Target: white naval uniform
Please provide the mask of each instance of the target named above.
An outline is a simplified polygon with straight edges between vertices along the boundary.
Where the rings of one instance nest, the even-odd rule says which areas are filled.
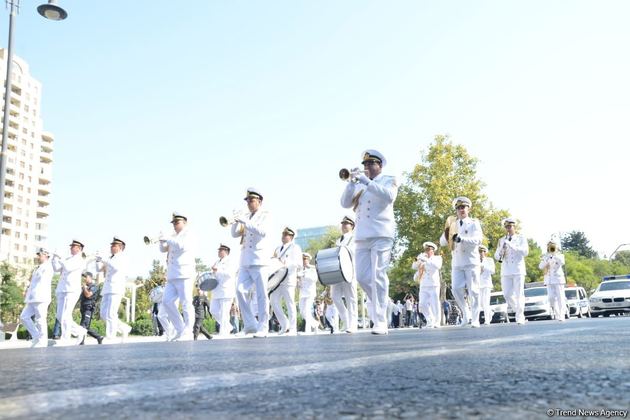
[[[300,274],[300,288],[299,297],[300,295],[299,305],[300,313],[305,321],[305,333],[311,333],[314,329],[316,332],[320,323],[314,318],[313,313],[314,302],[316,295],[316,285],[318,280],[318,276],[315,267],[310,265],[306,268],[303,268]]]
[[[331,297],[337,309],[342,326],[342,329],[348,332],[356,332],[358,329],[358,311],[357,288],[357,282],[355,272],[356,266],[355,255],[354,232],[348,232],[336,241],[335,246],[346,246],[350,251],[353,263],[353,270],[351,282],[344,281],[330,286],[330,291]]]
[[[287,277],[270,296],[270,302],[273,310],[280,325],[281,333],[288,332],[291,334],[297,333],[297,313],[295,301],[295,291],[297,284],[297,272],[302,266],[302,251],[300,246],[292,240],[288,243],[280,246],[274,251],[274,258],[278,258],[283,265],[288,269]],[[288,318],[284,313],[282,306],[282,299],[286,303]]]
[[[411,267],[417,271],[420,266],[424,265],[424,273],[422,279],[418,279],[418,270],[413,277],[420,282],[419,291],[419,311],[425,316],[427,323],[427,328],[439,328],[441,317],[440,292],[440,275],[439,271],[442,267],[443,261],[442,256],[435,255],[421,262],[415,261]]]
[[[461,241],[454,244],[454,249],[452,253],[452,289],[456,302],[462,313],[462,325],[466,325],[470,322],[472,326],[479,326],[479,315],[480,309],[479,294],[480,272],[480,257],[478,248],[481,243],[483,236],[481,226],[478,220],[467,216],[466,218],[457,220],[458,228],[458,235]],[[443,247],[447,245],[447,239],[443,233],[440,239],[440,243]],[[465,289],[467,289],[470,301],[470,305],[466,302],[465,295]]]
[[[267,290],[268,276],[268,266],[270,262],[273,246],[270,241],[271,221],[269,212],[259,208],[256,212],[243,218],[242,222],[232,224],[231,231],[233,237],[243,237],[236,293],[246,333],[254,333],[267,334],[269,326],[269,302]],[[256,292],[256,303],[257,317],[253,307],[248,298],[248,294],[253,287]]]
[[[167,341],[169,341],[174,338],[176,334],[173,326],[169,319],[165,308],[163,302],[163,296],[165,287],[161,285],[157,285],[151,292],[150,297],[152,301],[158,305],[158,312],[156,317],[162,327],[165,336]],[[159,330],[157,326],[154,321],[154,327],[157,332]]]
[[[524,308],[525,307],[524,282],[526,273],[525,258],[528,254],[529,250],[527,240],[523,235],[515,234],[511,238],[504,236],[499,240],[495,254],[495,259],[501,261],[502,256],[501,269],[501,283],[504,296],[508,305],[515,313],[516,322],[522,325],[525,321]],[[504,257],[503,254],[503,245],[507,243],[507,249]]]
[[[81,293],[81,275],[85,267],[85,261],[80,253],[69,257],[62,261],[59,257],[53,257],[52,263],[54,270],[62,273],[56,289],[57,305],[57,310],[56,315],[61,325],[62,332],[61,339],[65,341],[69,340],[73,334],[78,337],[85,336],[86,330],[73,320],[72,314]]]
[[[186,339],[192,338],[192,333],[195,316],[192,300],[193,286],[196,275],[196,265],[195,261],[196,249],[196,240],[187,226],[178,233],[160,242],[160,252],[167,252],[167,282],[164,289],[163,304],[169,319],[175,330],[175,339],[182,337]],[[178,300],[182,307],[183,318],[178,309]]]
[[[481,310],[484,312],[484,324],[490,324],[494,313],[491,308],[490,302],[491,292],[493,288],[492,277],[496,269],[494,260],[490,257],[486,256],[481,263],[480,299]]]
[[[229,336],[231,330],[230,323],[230,313],[231,305],[236,295],[236,273],[237,269],[233,261],[228,254],[224,257],[217,260],[212,267],[216,267],[215,273],[218,285],[212,292],[210,304],[210,312],[213,317],[220,325],[219,336]]]
[[[546,253],[543,257],[539,267],[541,270],[548,266],[548,270],[544,278],[544,284],[547,285],[549,301],[555,315],[555,319],[561,321],[565,321],[566,311],[566,303],[565,288],[566,280],[562,266],[565,264],[565,256],[559,253]]]
[[[387,333],[388,324],[387,315],[387,308],[389,296],[389,279],[387,275],[387,269],[390,262],[396,225],[394,219],[393,204],[396,198],[398,190],[397,182],[395,177],[380,174],[366,184],[349,182],[346,187],[341,197],[341,206],[345,208],[352,208],[355,204],[352,200],[358,201],[355,211],[356,215],[354,236],[356,248],[356,278],[366,293],[372,306],[371,315],[374,324],[373,333]]]
[[[331,326],[332,330],[331,332],[337,332],[339,329],[339,314],[337,309],[335,305],[333,304],[327,304],[326,307],[325,312],[325,316],[328,322]]]
[[[47,319],[47,309],[51,301],[51,284],[54,270],[50,259],[38,266],[31,276],[31,281],[26,293],[24,301],[26,305],[22,311],[20,317],[21,321],[29,332],[33,340],[33,347],[39,344],[43,346],[47,345],[48,334]],[[35,323],[31,318],[35,317]]]
[[[107,339],[114,339],[118,333],[124,336],[130,332],[131,327],[118,319],[118,311],[122,298],[125,293],[125,286],[129,269],[129,261],[127,256],[123,250],[118,253],[113,255],[108,260],[97,262],[97,271],[105,271],[105,278],[102,291],[102,298],[100,310],[100,317],[105,321]]]

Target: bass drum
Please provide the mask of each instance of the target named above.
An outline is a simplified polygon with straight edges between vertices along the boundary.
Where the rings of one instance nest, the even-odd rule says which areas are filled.
[[[315,264],[319,280],[325,286],[336,284],[343,282],[351,282],[354,275],[354,270],[352,256],[350,250],[345,246],[339,246],[339,247],[324,249],[317,252]]]
[[[214,273],[210,272],[204,272],[199,275],[198,280],[198,286],[200,290],[205,291],[212,291],[218,286],[218,282]]]
[[[267,285],[268,289],[268,294],[273,293],[288,276],[288,269],[285,267],[281,267],[275,271],[269,276]]]

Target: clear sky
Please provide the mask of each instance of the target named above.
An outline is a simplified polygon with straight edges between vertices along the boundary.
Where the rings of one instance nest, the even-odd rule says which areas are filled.
[[[377,148],[390,160],[383,172],[399,176],[412,169],[436,134],[447,134],[480,160],[479,173],[491,202],[521,220],[523,233],[542,244],[555,232],[583,230],[600,255],[609,254],[620,244],[630,242],[630,232],[622,219],[610,218],[630,205],[626,184],[630,129],[630,1],[613,1],[416,1],[323,0],[319,1],[119,1],[60,0],[70,17],[61,23],[43,20],[34,9],[41,1],[24,0],[15,26],[15,53],[27,61],[35,77],[43,83],[42,114],[45,129],[55,134],[52,201],[49,222],[49,246],[65,252],[72,237],[83,239],[89,252],[105,252],[114,233],[125,239],[134,262],[134,275],[146,275],[158,251],[144,246],[141,237],[170,231],[170,214],[174,209],[186,214],[201,240],[200,258],[211,264],[219,241],[238,245],[218,223],[218,217],[243,208],[245,188],[256,185],[265,195],[264,205],[273,213],[280,241],[281,226],[307,227],[336,224],[344,213],[338,202],[344,185],[336,176],[341,167],[358,166],[364,148]],[[1,15],[0,39],[5,47],[9,13]]]

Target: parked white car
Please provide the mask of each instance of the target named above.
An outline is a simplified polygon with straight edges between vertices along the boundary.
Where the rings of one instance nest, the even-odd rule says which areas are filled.
[[[583,316],[590,317],[591,313],[589,301],[586,292],[583,287],[575,286],[567,286],[565,289],[565,294],[570,316],[576,316],[581,319]]]
[[[602,282],[591,296],[589,300],[592,317],[597,317],[601,315],[606,317],[612,314],[616,315],[630,313],[630,280],[626,279],[622,280],[608,280]]]
[[[524,291],[525,297],[525,303],[524,314],[527,320],[549,319],[547,320],[555,319],[555,315],[549,301],[547,286],[540,286],[528,287],[527,284]],[[515,314],[510,307],[508,314],[511,322],[515,319]],[[536,282],[536,284],[542,284],[542,282]]]
[[[491,292],[490,297],[490,304],[493,315],[491,323],[501,323],[508,322],[508,307],[504,297],[502,290],[497,292]],[[483,311],[481,311],[480,316],[480,323],[483,323],[485,319],[485,315]]]

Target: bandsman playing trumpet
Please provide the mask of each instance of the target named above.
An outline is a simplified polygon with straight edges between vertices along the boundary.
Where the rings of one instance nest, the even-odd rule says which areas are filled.
[[[24,301],[25,306],[20,315],[20,319],[29,332],[33,340],[32,347],[47,347],[48,343],[47,310],[51,300],[51,284],[54,273],[53,267],[49,258],[49,252],[43,248],[39,248],[37,254],[37,260],[40,264],[31,276],[30,284],[26,292]]]
[[[398,190],[398,185],[395,177],[382,175],[382,170],[386,163],[385,156],[376,150],[365,150],[362,155],[363,172],[356,172],[355,182],[348,182],[340,200],[342,208],[354,208],[356,216],[356,227],[354,236],[356,249],[356,277],[371,302],[372,308],[371,314],[373,324],[372,333],[379,335],[388,334],[387,310],[389,298],[389,279],[387,275],[387,270],[391,257],[396,225],[394,219],[393,204],[396,198]]]
[[[211,270],[216,275],[217,285],[212,291],[210,306],[210,312],[219,325],[219,331],[218,336],[222,338],[229,336],[231,330],[230,321],[230,313],[231,305],[236,295],[236,268],[230,256],[230,247],[224,244],[220,244],[218,250],[218,260],[212,265]]]
[[[440,272],[443,262],[442,257],[435,254],[437,247],[433,242],[423,242],[424,252],[418,255],[411,267],[417,272],[414,275],[414,279],[419,282],[419,310],[425,317],[427,324],[427,328],[439,328],[441,316],[440,303]]]
[[[525,258],[528,254],[529,250],[527,240],[523,235],[516,233],[516,220],[512,218],[505,218],[503,224],[507,234],[499,240],[495,254],[495,258],[501,263],[501,283],[504,296],[508,305],[515,313],[516,323],[520,325],[525,324],[524,305],[525,307],[524,284],[526,272]]]
[[[457,213],[457,218],[448,230],[447,228],[440,239],[440,244],[445,247],[451,242],[452,248],[452,290],[457,304],[463,315],[462,326],[466,326],[470,323],[471,327],[475,328],[479,327],[479,316],[480,308],[479,297],[480,275],[480,258],[478,249],[483,237],[481,226],[477,219],[469,217],[469,213],[472,203],[468,197],[458,197],[453,200],[453,206]],[[467,289],[470,307],[464,296]]]
[[[245,201],[247,201],[248,213],[236,217],[231,227],[231,235],[236,238],[241,237],[242,246],[237,284],[237,297],[244,323],[245,333],[253,333],[255,337],[266,337],[269,329],[269,301],[267,292],[268,272],[268,267],[272,253],[270,239],[270,227],[271,222],[269,213],[261,208],[263,196],[257,188],[249,188],[246,194]],[[256,304],[258,317],[256,318],[253,306],[247,296],[253,287],[255,289],[257,304]]]
[[[479,247],[481,263],[480,299],[481,310],[484,312],[484,324],[488,325],[492,322],[493,312],[490,303],[491,292],[493,288],[492,276],[495,272],[496,269],[494,260],[491,257],[487,256],[488,249],[483,245]]]
[[[280,325],[280,334],[297,335],[297,314],[295,300],[295,291],[297,284],[297,273],[302,265],[302,251],[300,246],[294,242],[296,231],[289,227],[285,227],[282,233],[282,245],[276,248],[273,256],[279,260],[282,265],[288,270],[286,279],[282,282],[270,296],[270,302],[274,313]],[[288,318],[284,313],[282,305],[282,300],[284,300],[288,314]]]
[[[539,266],[544,272],[544,283],[547,287],[549,300],[557,320],[561,322],[565,321],[566,313],[566,297],[564,292],[566,281],[563,269],[565,262],[565,258],[559,251],[559,244],[554,238],[547,243],[547,253],[543,254]]]
[[[124,343],[131,330],[130,326],[119,320],[118,311],[122,298],[125,293],[125,284],[127,279],[129,263],[126,253],[123,252],[126,245],[124,241],[115,236],[110,244],[111,256],[104,262],[101,257],[97,257],[96,262],[97,270],[105,273],[105,278],[103,287],[100,314],[105,323],[106,329],[106,341],[112,342],[120,332]]]
[[[57,306],[57,318],[60,322],[62,331],[60,344],[65,345],[73,344],[70,341],[73,335],[78,337],[77,344],[81,343],[85,337],[87,331],[73,320],[72,314],[81,293],[81,275],[86,265],[85,259],[82,254],[84,244],[78,240],[73,239],[70,245],[70,256],[63,260],[56,254],[53,256],[52,263],[54,270],[62,274],[56,288]]]
[[[163,297],[163,304],[168,316],[169,321],[173,324],[175,331],[174,341],[184,341],[193,340],[193,326],[195,318],[195,311],[192,303],[194,280],[196,276],[196,265],[195,261],[196,243],[194,238],[187,225],[187,217],[177,212],[173,212],[171,221],[176,235],[167,238],[161,234],[159,238],[159,246],[161,252],[167,253],[167,280]],[[183,320],[178,308],[178,302],[182,304]]]
[[[342,282],[330,285],[330,294],[339,315],[342,325],[342,331],[349,333],[353,333],[357,332],[358,326],[357,282],[356,276],[353,271],[353,277],[350,282]],[[350,251],[353,260],[355,255],[354,232],[355,222],[353,216],[345,215],[341,221],[341,226],[342,236],[335,242],[336,246],[346,246]]]

